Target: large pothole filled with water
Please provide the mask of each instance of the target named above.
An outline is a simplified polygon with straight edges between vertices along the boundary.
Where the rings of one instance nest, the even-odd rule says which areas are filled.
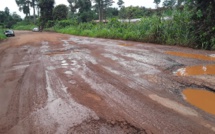
[[[186,101],[195,106],[211,114],[215,115],[215,93],[210,91],[205,90],[195,89],[187,88],[189,89],[185,89],[183,92],[184,97]]]
[[[178,69],[176,72],[174,72],[175,75],[180,76],[188,76],[203,75],[215,75],[215,66],[214,64],[212,65],[202,65],[194,66],[190,66],[183,68]]]
[[[208,55],[197,54],[187,53],[181,52],[167,51],[166,54],[173,55],[173,56],[177,56],[186,58],[190,58],[202,60],[211,61],[215,61],[215,58],[214,54]]]

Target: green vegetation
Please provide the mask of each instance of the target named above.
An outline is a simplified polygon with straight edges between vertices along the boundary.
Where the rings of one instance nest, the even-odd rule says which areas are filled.
[[[9,9],[0,12],[0,23],[5,27],[10,27],[13,25],[14,29],[21,30],[30,30],[37,26],[43,29],[64,33],[78,35],[96,37],[119,39],[138,41],[172,45],[178,45],[211,50],[215,50],[215,4],[214,0],[203,1],[201,0],[153,0],[157,8],[153,9],[135,6],[124,7],[124,0],[118,0],[117,3],[120,8],[115,8],[111,7],[113,0],[68,0],[69,8],[64,5],[58,5],[54,8],[54,0],[16,0],[17,4],[26,15],[25,19],[21,22],[17,23],[9,23],[15,21],[7,21],[10,20],[18,20],[19,16],[7,17],[12,16],[9,12]],[[130,21],[141,17],[141,21],[134,23]],[[34,15],[30,17],[30,8],[34,8]],[[35,7],[41,8],[38,11],[38,17],[35,13]],[[128,21],[122,23],[122,19]],[[162,7],[158,6],[162,3]],[[109,22],[103,24],[107,20]],[[6,19],[8,18],[14,18],[12,19]]]
[[[46,25],[48,22],[49,21],[53,19],[53,13],[54,5],[55,1],[53,0],[39,0],[39,4],[38,5],[40,8],[41,14],[39,20],[39,24],[41,29],[43,29]]]
[[[37,26],[33,24],[23,25],[18,24],[14,26],[13,29],[16,30],[31,30],[36,27],[37,27]]]
[[[188,12],[189,11],[177,11],[177,10],[173,13],[173,17],[174,16],[172,20],[164,20],[159,17],[160,16],[155,15],[148,17],[142,18],[140,22],[133,23],[129,23],[119,22],[118,19],[110,19],[108,23],[106,24],[101,23],[97,24],[92,22],[86,23],[69,23],[66,21],[60,21],[57,23],[55,25],[52,29],[58,32],[63,33],[77,35],[96,37],[119,39],[138,41],[146,42],[157,43],[172,45],[178,45],[194,47],[194,40],[195,40],[190,31],[190,27],[191,28],[189,24],[191,16]]]
[[[209,49],[209,50],[211,49],[215,50],[215,1],[213,0],[204,1],[200,0],[193,0],[193,1],[188,3],[189,5],[193,10],[195,12],[192,17],[194,29],[194,34],[197,38],[196,43],[198,44],[198,48]]]
[[[62,4],[61,4],[59,5],[58,5],[54,8],[53,13],[53,19],[56,20],[60,20],[67,19],[68,10],[66,5]]]
[[[0,11],[0,27],[7,28],[12,28],[12,26],[16,24],[18,22],[22,21],[21,17],[15,12],[11,14],[9,8],[6,7],[4,11]]]
[[[30,14],[30,9],[32,6],[33,10],[33,21],[35,25],[36,21],[36,16],[35,11],[36,13],[36,8],[38,5],[39,0],[15,0],[17,5],[19,8],[19,10],[23,12],[26,16],[26,18],[30,18],[31,17]],[[39,10],[38,11],[39,13]]]
[[[7,38],[6,37],[4,34],[4,30],[0,28],[0,41]]]
[[[14,11],[11,15],[9,8],[6,7],[4,11],[0,11],[0,40],[6,39],[6,36],[4,34],[4,29],[8,28],[12,28],[12,26],[16,24],[18,22],[22,21],[21,17],[15,12]]]

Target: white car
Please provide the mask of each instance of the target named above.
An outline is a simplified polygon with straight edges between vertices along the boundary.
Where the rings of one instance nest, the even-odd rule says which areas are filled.
[[[39,30],[40,29],[36,27],[31,30],[34,32],[38,32]]]

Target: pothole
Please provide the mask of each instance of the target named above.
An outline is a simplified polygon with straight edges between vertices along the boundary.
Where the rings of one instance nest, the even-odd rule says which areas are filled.
[[[173,55],[173,56],[177,56],[181,57],[190,58],[202,60],[213,61],[215,61],[215,57],[209,55],[208,57],[208,55],[194,54],[189,53],[179,52],[168,51],[167,53],[166,51],[166,54]]]
[[[83,123],[72,128],[68,131],[68,134],[146,134],[147,132],[145,130],[137,128],[134,126],[126,122],[120,122],[116,121],[106,122],[105,120],[99,119],[101,120],[95,120],[87,122],[83,122]]]
[[[215,75],[215,65],[200,65],[198,66],[189,66],[185,68],[181,68],[179,69],[175,72],[174,73],[175,75],[180,76],[187,76],[202,75]]]
[[[215,94],[214,92],[206,91],[208,90],[203,90],[188,88],[183,91],[184,99],[191,104],[211,114],[215,115],[215,109],[214,105],[215,99]]]

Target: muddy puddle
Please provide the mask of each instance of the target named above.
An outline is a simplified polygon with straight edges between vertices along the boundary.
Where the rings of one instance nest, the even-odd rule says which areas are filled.
[[[170,55],[182,57],[189,58],[197,59],[201,60],[214,61],[215,61],[215,57],[212,55],[207,55],[195,54],[187,53],[179,52],[167,51],[169,52],[165,52],[165,53]]]
[[[186,101],[195,106],[205,111],[214,115],[215,115],[215,93],[208,91],[204,90],[194,89],[188,88],[183,91],[183,95],[184,95]]]
[[[175,72],[174,73],[175,75],[180,76],[188,76],[203,75],[215,75],[215,64],[213,65],[207,65],[191,66],[187,66],[189,67],[179,69]]]
[[[184,99],[189,103],[211,114],[214,114],[215,116],[215,104],[214,106],[215,100],[215,93],[209,91],[197,89],[188,88],[183,91]],[[181,68],[174,72],[175,75],[178,76],[187,76],[206,75],[215,75],[215,64],[210,64],[212,65],[204,65],[190,66],[183,68]],[[165,53],[171,55],[172,55],[180,57],[198,59],[200,60],[215,61],[215,56],[214,54],[210,55],[192,54],[191,53],[175,52],[169,51]]]

